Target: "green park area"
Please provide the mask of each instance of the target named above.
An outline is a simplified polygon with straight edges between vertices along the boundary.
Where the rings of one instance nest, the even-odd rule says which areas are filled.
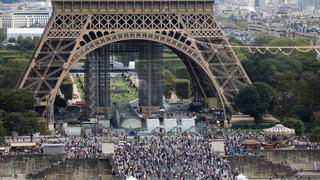
[[[0,138],[0,144],[4,142],[3,136],[7,135],[11,135],[11,132],[14,131],[19,133],[19,135],[30,135],[36,132],[42,132],[42,133],[46,131],[46,121],[37,114],[34,110],[34,106],[36,102],[33,96],[30,92],[22,90],[17,90],[16,86],[21,75],[24,69],[26,64],[30,58],[32,52],[36,45],[37,39],[29,39],[20,38],[14,41],[15,45],[10,44],[10,45],[5,46],[1,44],[4,39],[3,33],[0,30]]]
[[[111,77],[110,91],[111,89],[111,102],[116,102],[123,103],[132,101],[138,98],[138,93],[136,89],[131,83],[129,80],[121,76]],[[71,99],[72,95],[72,83],[70,79],[69,74],[64,80],[60,88],[61,93],[62,93],[67,100]],[[84,78],[85,77],[76,75],[75,77],[75,81],[78,89],[81,96],[81,99],[84,99]]]
[[[267,111],[277,118],[281,120],[284,125],[296,129],[297,134],[310,134],[316,142],[320,140],[320,61],[315,51],[306,52],[304,53],[296,51],[288,56],[284,55],[280,53],[275,55],[269,53],[261,54],[257,53],[253,54],[248,49],[234,49],[248,75],[254,83],[241,90],[235,101],[236,106],[239,111],[252,115],[256,120],[257,128],[261,122],[261,115]],[[16,45],[0,45],[0,136],[10,135],[11,131],[16,131],[20,134],[29,134],[32,132],[44,131],[43,121],[38,116],[33,109],[35,102],[31,93],[23,90],[16,90],[15,88],[21,74],[36,44],[37,39],[26,39],[20,38],[14,42]],[[175,92],[181,98],[190,98],[190,76],[184,65],[178,57],[169,49],[165,49],[163,56],[164,58],[162,76],[163,75],[164,94],[168,97],[171,92]],[[259,35],[251,45],[310,45],[309,41],[302,39],[294,39],[284,38],[267,35]],[[137,92],[125,79],[118,78],[112,81],[112,90],[121,90],[125,95],[116,94],[112,97],[114,101],[134,100],[137,96]],[[237,45],[244,45],[241,41],[231,38],[229,43]],[[67,78],[63,83],[70,86],[70,82]],[[66,87],[64,91],[70,92],[70,87]]]
[[[119,76],[111,78],[111,82],[110,86],[111,92],[111,100],[112,102],[116,102],[123,103],[132,101],[138,98],[138,94],[136,89],[133,84],[130,83],[130,81],[121,76]]]
[[[191,94],[190,85],[190,76],[188,71],[185,65],[181,60],[174,52],[167,48],[165,48],[163,54],[163,70],[162,68],[163,84],[164,95],[166,98],[170,98],[172,92],[176,94],[179,98],[183,99],[187,99],[189,98]]]

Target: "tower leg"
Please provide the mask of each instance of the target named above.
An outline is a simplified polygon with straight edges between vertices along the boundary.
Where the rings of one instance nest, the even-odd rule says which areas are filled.
[[[161,45],[149,42],[143,42],[143,46],[140,50],[138,66],[138,73],[140,85],[139,86],[139,105],[142,111],[142,112],[150,114],[154,112],[157,112],[159,107],[163,105],[163,99],[162,76],[161,72],[162,70],[162,51],[163,47]]]

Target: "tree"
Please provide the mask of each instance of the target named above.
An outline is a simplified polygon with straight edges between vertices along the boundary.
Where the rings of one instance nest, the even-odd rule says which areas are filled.
[[[304,53],[298,51],[294,51],[288,56],[283,55],[282,53],[272,54],[267,52],[266,54],[252,53],[247,54],[247,58],[241,62],[248,75],[253,82],[265,82],[274,88],[278,97],[280,104],[270,112],[276,116],[285,118],[286,117],[295,117],[303,121],[306,128],[306,131],[312,128],[307,127],[313,127],[312,117],[314,112],[320,111],[320,94],[318,90],[320,87],[320,63],[317,59],[317,55],[315,51],[312,51]],[[310,43],[306,40],[302,39],[284,38],[266,35],[259,35],[255,40],[254,45],[268,45],[273,46],[277,45],[284,46],[309,45]],[[290,52],[290,49],[282,49],[283,51]]]
[[[240,61],[246,60],[249,56],[250,52],[246,49],[240,48],[235,48],[234,50],[237,56]],[[230,37],[229,39],[229,43],[232,45],[238,46],[245,45],[242,41],[233,37]]]
[[[57,95],[55,99],[54,105],[55,109],[55,111],[56,113],[59,109],[67,106],[67,101],[64,99],[60,97],[62,96],[58,95]]]
[[[303,135],[304,133],[305,128],[303,122],[301,120],[293,118],[285,118],[282,122],[284,126],[288,126],[287,127],[295,129],[295,133],[298,135]]]
[[[71,80],[69,75],[67,76],[66,76],[60,87],[61,93],[65,96],[63,97],[67,100],[71,100],[73,97],[73,84]]]
[[[38,132],[43,132],[45,129],[45,123],[39,117],[36,112],[32,111],[27,111],[23,113],[19,112],[12,112],[7,114],[4,121],[4,125],[7,130],[7,134],[9,134],[13,131],[15,131],[23,135],[30,135],[32,141],[32,134]]]
[[[3,91],[0,91],[0,109],[2,109],[6,111],[7,112],[24,112],[30,110],[32,110],[34,106],[35,100],[32,94],[29,92],[25,90],[7,90]]]
[[[6,143],[5,142],[5,141],[4,137],[6,133],[6,130],[4,126],[4,121],[0,119],[0,144]]]
[[[320,110],[320,90],[319,92],[320,86],[320,73],[314,74],[316,73],[304,72],[301,76],[301,78],[299,82],[299,88],[298,86],[299,91],[299,95],[304,98],[299,99],[301,103],[305,106],[309,108],[313,111],[317,111]]]
[[[19,36],[17,40],[17,42],[19,49],[23,51],[28,50],[33,50],[35,48],[36,44],[36,42],[32,39],[34,38],[28,37],[24,38],[21,36]]]
[[[235,97],[235,103],[237,108],[243,113],[251,115],[254,119],[258,127],[260,125],[262,121],[262,117],[266,112],[272,110],[276,103],[276,96],[272,87],[265,83],[257,82],[250,85],[249,85],[241,90],[240,91]]]
[[[30,111],[23,113],[24,119],[22,122],[23,123],[18,124],[17,129],[19,133],[24,134],[30,134],[30,138],[32,142],[32,134],[38,132],[42,132],[45,130],[43,124],[40,120],[40,119],[37,114],[33,111]]]
[[[317,127],[313,129],[310,135],[310,137],[311,141],[316,142],[320,142],[320,127]]]
[[[268,34],[261,34],[257,36],[253,44],[256,45],[270,45],[270,42],[278,37],[276,37],[276,36]]]
[[[8,39],[8,42],[12,43],[16,43],[16,39],[12,37]]]
[[[22,72],[25,64],[17,61],[11,61],[11,59],[10,58],[8,62],[2,61],[0,61],[0,89],[12,89],[16,86]]]
[[[4,31],[2,30],[0,30],[0,44],[6,39],[6,35]]]
[[[7,130],[7,134],[9,134],[13,131],[19,132],[17,131],[19,131],[24,120],[23,114],[19,112],[10,112],[12,113],[8,113],[5,117],[4,126]]]
[[[186,79],[175,79],[175,91],[177,96],[182,99],[188,99],[190,95],[190,81]]]
[[[6,130],[4,126],[4,119],[6,115],[6,112],[5,111],[0,109],[0,144],[2,144],[6,141],[4,141],[4,137],[6,133]]]

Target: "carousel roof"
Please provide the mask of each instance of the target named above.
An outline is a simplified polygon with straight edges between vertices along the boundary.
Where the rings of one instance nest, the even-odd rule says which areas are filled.
[[[288,128],[284,126],[281,124],[276,124],[276,125],[270,128],[264,129],[264,132],[268,134],[277,135],[286,135],[295,134],[295,130],[290,128]]]

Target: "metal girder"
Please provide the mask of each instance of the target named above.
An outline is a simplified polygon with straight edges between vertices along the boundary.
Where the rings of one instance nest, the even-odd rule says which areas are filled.
[[[45,104],[47,108],[46,118],[52,118],[52,107],[55,96],[64,78],[71,66],[81,58],[98,48],[108,44],[125,40],[144,40],[156,42],[164,44],[188,57],[188,61],[193,61],[201,70],[215,89],[221,103],[223,109],[227,108],[230,112],[234,112],[233,103],[233,98],[238,92],[242,88],[246,85],[251,83],[249,79],[232,49],[226,46],[222,46],[218,48],[210,43],[228,45],[227,39],[213,16],[213,1],[202,0],[192,1],[166,1],[158,0],[142,1],[138,0],[118,1],[105,0],[95,1],[90,0],[76,1],[64,1],[52,0],[53,10],[52,16],[31,59],[28,64],[22,77],[19,83],[19,88],[32,91],[41,104]]]

